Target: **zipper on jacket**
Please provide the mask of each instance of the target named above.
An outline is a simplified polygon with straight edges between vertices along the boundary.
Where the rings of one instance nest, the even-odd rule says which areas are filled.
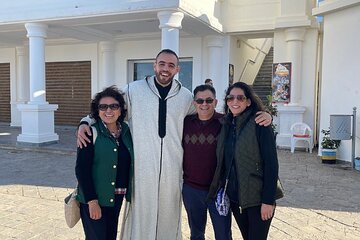
[[[160,184],[162,169],[163,152],[163,138],[161,138],[161,143],[160,147],[161,145],[160,154],[160,161],[158,181],[158,200],[160,197]],[[157,209],[156,226],[156,237],[157,239],[158,231],[158,226],[159,222],[158,224],[159,218],[159,199],[157,202]]]
[[[239,208],[240,214],[242,214],[242,207],[240,205]]]

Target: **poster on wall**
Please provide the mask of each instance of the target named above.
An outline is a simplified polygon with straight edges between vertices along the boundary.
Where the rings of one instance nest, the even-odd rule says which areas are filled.
[[[229,64],[229,85],[232,85],[234,81],[234,66],[233,64]]]
[[[275,102],[289,103],[290,101],[290,97],[291,75],[291,62],[287,62],[283,63],[273,63],[272,72],[272,101]]]

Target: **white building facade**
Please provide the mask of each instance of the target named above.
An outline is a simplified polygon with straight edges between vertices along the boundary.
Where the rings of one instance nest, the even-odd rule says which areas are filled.
[[[191,90],[208,78],[213,79],[218,99],[222,99],[229,82],[229,64],[234,66],[234,81],[243,81],[252,84],[265,56],[272,46],[274,51],[274,63],[292,62],[291,93],[290,104],[278,104],[279,114],[275,120],[278,126],[277,144],[281,147],[290,148],[290,125],[298,120],[306,123],[316,132],[329,126],[329,114],[351,113],[354,106],[359,107],[360,82],[356,80],[355,66],[359,66],[359,31],[360,2],[353,0],[325,0],[317,7],[317,1],[305,0],[161,0],[120,1],[110,0],[99,1],[93,0],[39,1],[31,0],[20,2],[4,0],[0,12],[0,86],[4,86],[1,92],[0,121],[7,122],[12,126],[22,126],[22,132],[18,137],[19,142],[38,144],[58,141],[58,137],[54,130],[54,124],[72,124],[81,116],[88,112],[90,98],[104,87],[115,84],[121,87],[127,83],[152,72],[151,65],[157,53],[164,48],[169,48],[178,53],[181,61],[180,81]],[[350,141],[343,141],[339,153],[339,159],[350,161]],[[324,16],[323,27],[316,21],[315,15]]]

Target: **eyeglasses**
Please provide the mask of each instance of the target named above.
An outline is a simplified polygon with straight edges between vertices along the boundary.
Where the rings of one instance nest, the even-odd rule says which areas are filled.
[[[209,104],[213,103],[214,99],[210,98],[204,99],[199,98],[194,101],[198,104],[203,104],[205,101],[208,105]]]
[[[238,101],[242,102],[245,102],[247,98],[246,96],[242,95],[227,95],[226,98],[227,101],[234,101],[235,99],[235,97]]]
[[[106,111],[109,107],[111,110],[118,110],[120,107],[120,105],[116,103],[111,104],[107,105],[109,104],[100,104],[98,105],[98,109],[102,111]]]

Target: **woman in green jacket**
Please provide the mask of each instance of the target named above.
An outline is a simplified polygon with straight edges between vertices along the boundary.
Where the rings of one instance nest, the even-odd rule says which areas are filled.
[[[225,111],[227,114],[224,119],[224,123],[218,138],[217,151],[217,156],[218,162],[212,184],[209,191],[209,197],[214,198],[218,189],[225,187],[230,203],[230,208],[243,236],[244,240],[266,240],[275,208],[276,191],[278,175],[278,162],[277,155],[273,133],[271,126],[266,127],[257,125],[254,120],[256,112],[264,110],[263,105],[250,86],[242,82],[237,82],[229,87],[226,93],[226,102]]]
[[[88,137],[93,140],[86,147],[78,148],[77,160],[75,170],[78,181],[79,192],[77,198],[80,203],[80,212],[85,234],[87,240],[116,240],[118,221],[120,210],[124,196],[129,201],[131,196],[129,184],[131,176],[131,171],[133,164],[133,146],[131,136],[128,125],[123,121],[126,115],[125,102],[121,92],[113,86],[111,86],[96,94],[95,98],[91,101],[91,116],[97,121],[92,126],[92,135]]]

